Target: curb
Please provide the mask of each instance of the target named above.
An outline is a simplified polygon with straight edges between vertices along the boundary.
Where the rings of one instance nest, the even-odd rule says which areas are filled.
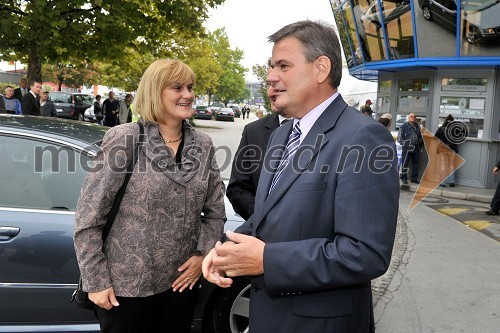
[[[464,200],[478,202],[485,203],[490,204],[493,197],[479,194],[472,194],[453,191],[437,189],[436,187],[430,194],[435,196],[439,196],[449,198]],[[414,185],[404,184],[400,185],[400,189],[405,191],[416,192],[418,186]]]

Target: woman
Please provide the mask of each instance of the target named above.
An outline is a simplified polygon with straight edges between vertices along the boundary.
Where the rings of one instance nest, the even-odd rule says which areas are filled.
[[[150,65],[141,79],[134,104],[134,110],[144,125],[145,141],[139,153],[137,163],[103,249],[101,238],[102,229],[117,192],[125,176],[123,172],[131,159],[133,147],[138,138],[139,128],[134,122],[111,128],[105,135],[101,148],[94,161],[94,171],[89,172],[83,186],[77,209],[74,241],[84,289],[96,305],[95,310],[103,332],[189,332],[201,270],[202,258],[221,236],[225,219],[223,184],[216,164],[213,145],[209,136],[192,128],[188,122],[192,112],[194,73],[187,65],[177,60],[158,60]]]
[[[450,126],[454,121],[453,115],[449,114],[445,119],[443,124],[438,129],[435,134],[435,137],[440,140],[437,146],[436,151],[441,161],[441,177],[442,181],[440,186],[445,187],[448,183],[450,187],[455,187],[455,163],[454,161],[455,153],[458,153],[458,146],[450,135],[457,134],[452,131],[449,131]]]

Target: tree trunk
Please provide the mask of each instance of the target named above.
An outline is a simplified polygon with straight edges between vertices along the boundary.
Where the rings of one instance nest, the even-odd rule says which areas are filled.
[[[37,50],[37,46],[35,42],[33,42],[29,45],[28,50],[28,72],[27,77],[29,85],[34,81],[40,82],[41,84],[42,80],[41,67],[41,63]]]

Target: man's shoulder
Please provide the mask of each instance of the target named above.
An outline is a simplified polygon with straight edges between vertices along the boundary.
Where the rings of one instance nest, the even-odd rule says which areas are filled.
[[[246,125],[247,131],[256,131],[261,130],[265,128],[274,128],[279,127],[279,123],[278,114],[272,114],[270,115],[262,118]]]

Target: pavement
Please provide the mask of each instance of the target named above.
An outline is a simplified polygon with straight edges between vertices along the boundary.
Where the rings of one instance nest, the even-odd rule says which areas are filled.
[[[384,275],[372,281],[372,288],[376,329],[377,333],[461,332],[497,332],[500,325],[500,283],[500,266],[497,261],[500,254],[500,217],[485,215],[495,190],[461,186],[436,188],[412,209],[408,209],[418,188],[416,184],[401,185],[400,210],[396,232],[396,237],[389,269]]]

